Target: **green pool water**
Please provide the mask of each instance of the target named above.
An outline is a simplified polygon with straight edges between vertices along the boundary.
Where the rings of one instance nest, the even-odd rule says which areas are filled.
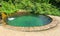
[[[43,15],[37,15],[39,16],[35,15],[22,15],[24,16],[19,16],[15,17],[17,16],[14,17],[10,17],[6,19],[6,23],[11,26],[24,27],[30,27],[39,26],[43,26],[48,24],[53,20],[51,18]]]

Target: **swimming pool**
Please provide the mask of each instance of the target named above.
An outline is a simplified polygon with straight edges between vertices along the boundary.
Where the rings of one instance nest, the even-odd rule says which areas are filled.
[[[17,16],[13,16],[9,17],[4,21],[8,24],[7,25],[20,27],[30,27],[39,26],[43,26],[48,24],[53,20],[49,17],[44,15],[35,15],[31,14],[33,15],[29,15]]]

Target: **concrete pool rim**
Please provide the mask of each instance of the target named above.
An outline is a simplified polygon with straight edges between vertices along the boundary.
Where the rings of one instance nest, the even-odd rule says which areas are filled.
[[[44,30],[57,26],[58,22],[55,17],[51,16],[48,17],[51,17],[53,19],[52,22],[44,26],[40,26],[39,28],[39,26],[35,27],[17,27],[8,25],[4,22],[2,23],[4,28],[8,28],[13,30],[24,31],[37,31]]]
[[[48,24],[43,26],[31,27],[19,27],[7,25],[5,21],[4,23],[5,16],[3,20],[2,18],[2,24],[4,28],[7,28],[20,31],[33,31],[44,30],[54,27],[58,24],[58,22],[56,18],[52,16],[48,15],[47,16],[51,18],[52,18],[52,22]],[[25,10],[23,11],[24,10],[20,11],[22,10],[19,11],[16,13],[15,14],[21,15],[25,14],[29,14],[31,13],[27,13]],[[24,13],[20,14],[19,13],[23,12]],[[3,16],[4,16],[4,15],[3,14]],[[14,13],[13,13],[13,14],[14,14]]]

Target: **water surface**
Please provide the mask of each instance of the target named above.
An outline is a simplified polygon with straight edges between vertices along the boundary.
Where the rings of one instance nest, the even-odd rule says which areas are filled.
[[[17,16],[13,17],[10,17],[6,19],[6,23],[11,26],[24,27],[30,27],[39,26],[43,26],[48,24],[53,20],[51,18],[43,15],[22,15],[24,16],[20,16],[16,17]]]

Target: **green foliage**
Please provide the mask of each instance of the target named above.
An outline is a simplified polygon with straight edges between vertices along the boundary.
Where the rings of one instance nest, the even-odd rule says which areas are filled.
[[[21,10],[26,10],[30,12],[31,12],[35,11],[33,12],[41,14],[54,15],[59,15],[60,16],[59,12],[60,14],[60,11],[54,6],[53,6],[50,4],[49,3],[50,0],[13,0],[15,1],[12,0],[7,1],[9,2],[5,1],[1,1],[0,5],[1,3],[2,5],[2,7],[0,9],[1,12],[4,12],[8,14],[13,13],[16,11]]]
[[[58,2],[60,2],[60,0],[55,0]]]
[[[10,13],[15,12],[17,10],[13,4],[11,3],[10,3],[3,1],[2,3],[1,1],[2,7],[0,9],[1,11],[7,13],[7,14]]]

